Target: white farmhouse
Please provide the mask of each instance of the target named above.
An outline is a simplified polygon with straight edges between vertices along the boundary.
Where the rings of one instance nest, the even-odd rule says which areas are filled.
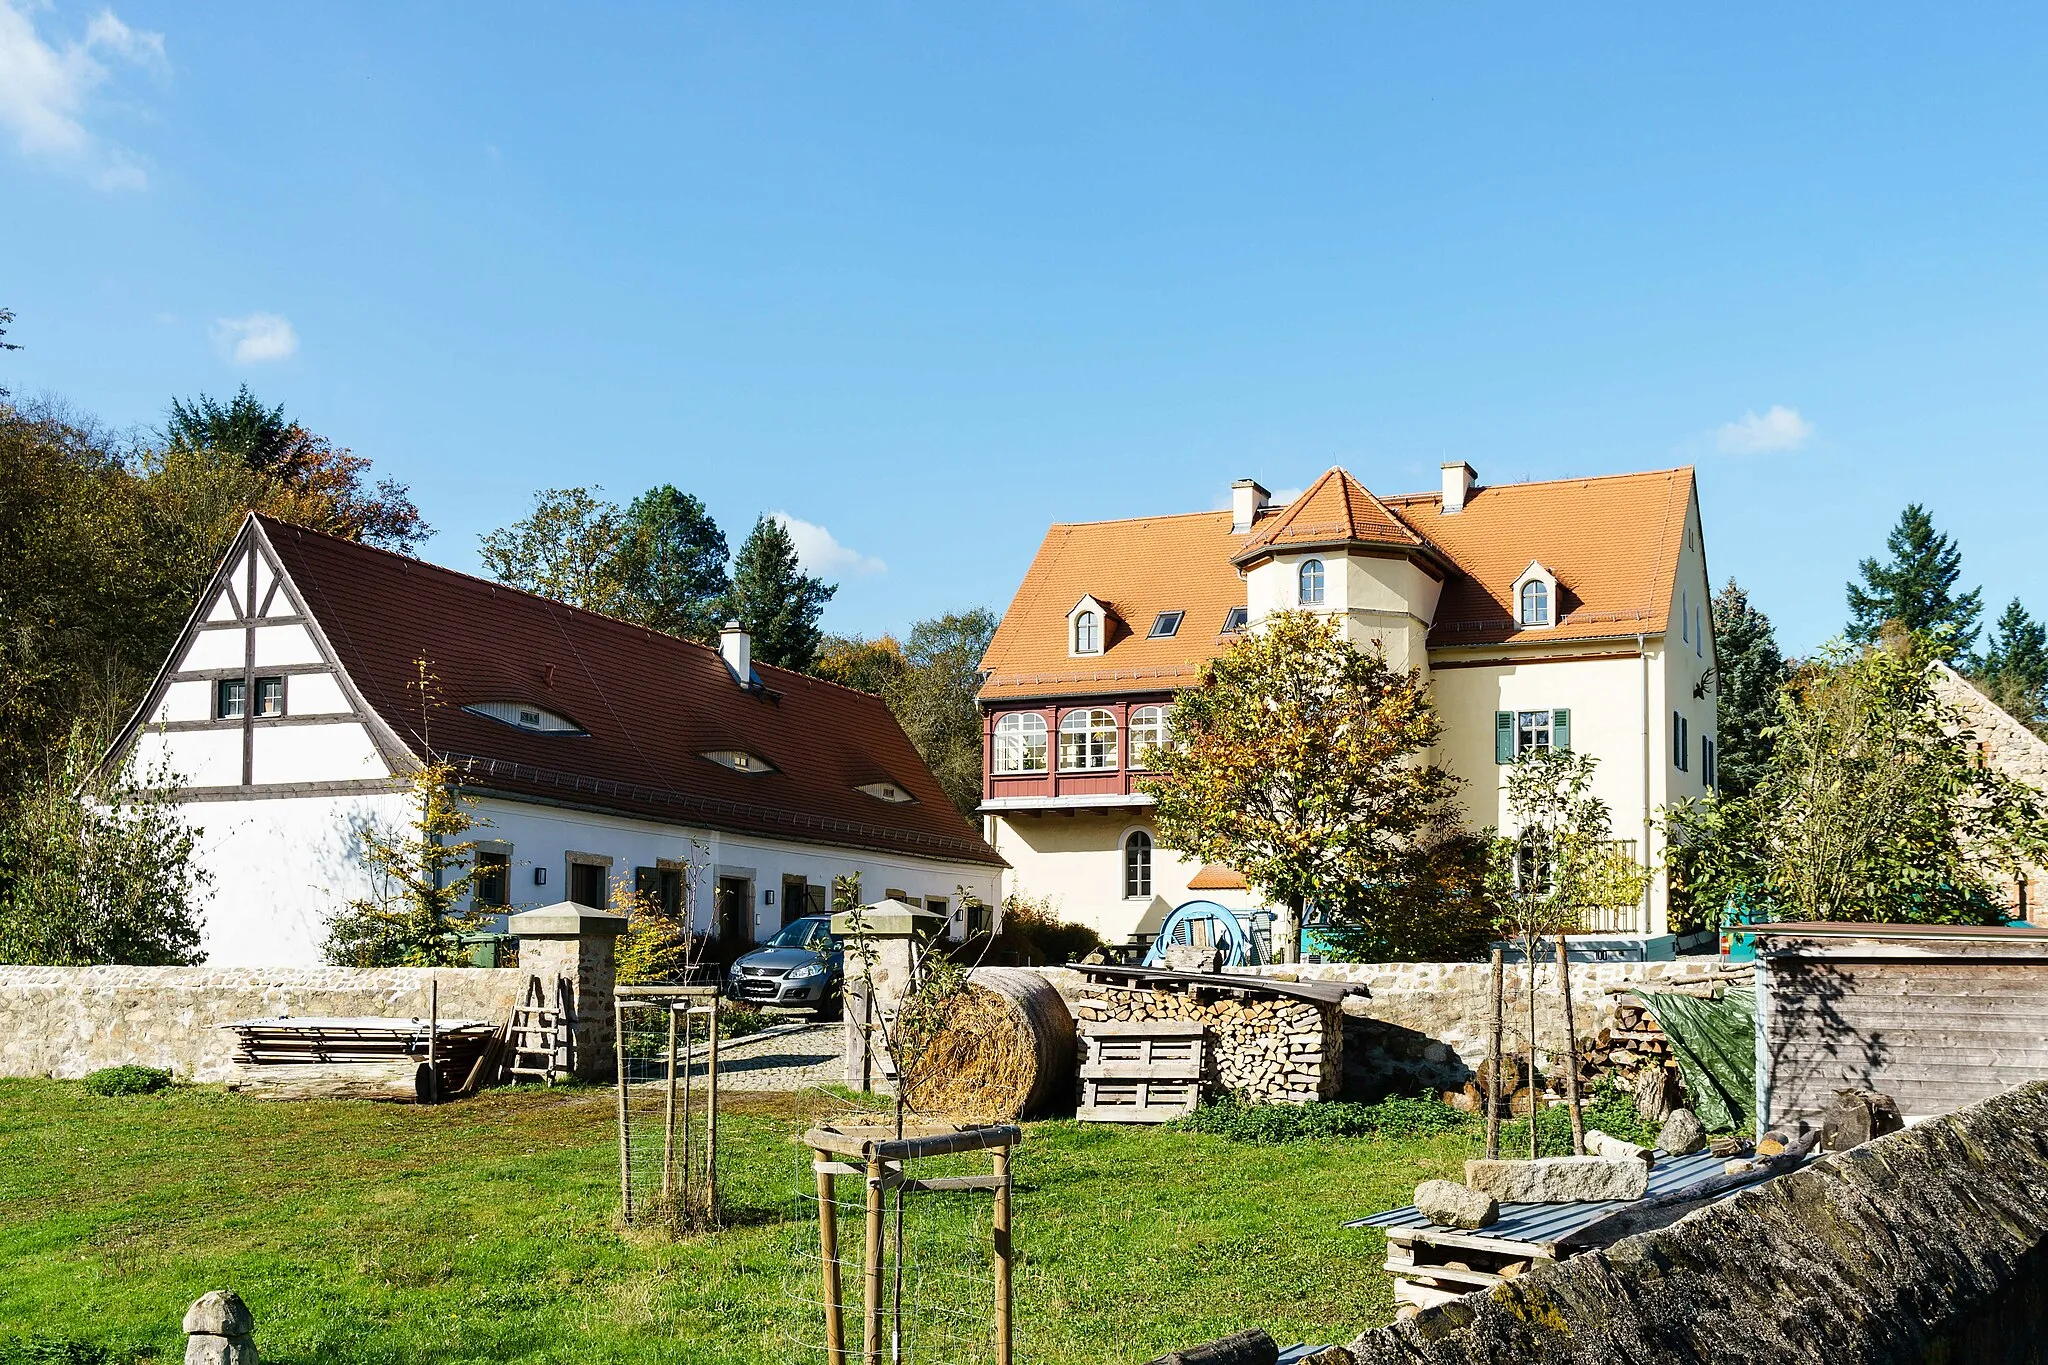
[[[174,777],[185,817],[202,830],[198,858],[214,879],[203,944],[213,964],[316,964],[334,912],[371,889],[359,838],[365,826],[401,827],[411,812],[404,778],[430,756],[454,762],[480,817],[478,903],[502,913],[566,900],[602,908],[619,884],[696,908],[697,927],[716,933],[725,950],[763,938],[791,918],[827,909],[833,879],[858,873],[865,897],[893,896],[962,918],[964,895],[995,905],[1003,861],[952,805],[880,699],[786,670],[751,663],[748,636],[729,629],[715,649],[398,555],[253,515],[247,519],[114,754]],[[429,698],[417,684],[422,665],[437,680]]]
[[[1470,826],[1506,828],[1505,767],[1533,746],[1571,747],[1597,757],[1596,790],[1612,809],[1615,836],[1633,858],[1662,871],[1661,808],[1715,786],[1716,664],[1701,513],[1690,468],[1525,484],[1481,485],[1468,464],[1445,465],[1440,490],[1379,498],[1343,469],[1332,469],[1284,508],[1249,478],[1233,485],[1231,510],[1056,525],[1049,530],[984,658],[985,831],[1011,867],[1008,890],[1049,901],[1111,940],[1147,941],[1174,910],[1202,901],[1246,912],[1260,900],[1230,868],[1195,865],[1156,840],[1142,758],[1170,730],[1173,699],[1233,637],[1277,610],[1305,610],[1335,619],[1348,640],[1424,677],[1445,724],[1433,759],[1458,777]],[[1673,950],[1661,874],[1641,902],[1586,926],[1613,938],[1616,954],[1664,956]]]

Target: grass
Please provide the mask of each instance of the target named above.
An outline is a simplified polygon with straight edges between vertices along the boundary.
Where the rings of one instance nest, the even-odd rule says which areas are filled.
[[[733,1096],[721,1123],[734,1225],[711,1236],[666,1243],[616,1229],[616,1134],[608,1090],[504,1091],[436,1108],[343,1102],[278,1105],[188,1086],[147,1095],[96,1096],[75,1083],[0,1080],[0,1360],[178,1360],[182,1308],[207,1289],[234,1288],[251,1304],[264,1360],[282,1365],[481,1361],[746,1362],[817,1360],[791,1346],[817,1336],[798,1248],[815,1248],[815,1221],[799,1212],[808,1162],[788,1140],[811,1118],[846,1106],[830,1096]],[[1393,1314],[1379,1234],[1341,1230],[1342,1219],[1406,1202],[1419,1179],[1455,1175],[1479,1142],[1475,1126],[1443,1134],[1313,1138],[1256,1146],[1213,1134],[1046,1122],[1030,1126],[1016,1162],[1020,1358],[1036,1365],[1138,1360],[1257,1324],[1284,1341],[1342,1339]],[[982,1284],[975,1233],[959,1227],[924,1258]],[[941,1236],[937,1214],[913,1231]]]

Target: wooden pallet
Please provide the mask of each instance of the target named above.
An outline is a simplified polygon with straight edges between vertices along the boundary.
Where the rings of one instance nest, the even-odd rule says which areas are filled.
[[[1191,1113],[1199,1102],[1208,1054],[1206,1034],[1199,1023],[1161,1020],[1090,1024],[1081,1029],[1082,1059],[1080,1070],[1081,1096],[1076,1118],[1091,1122],[1159,1123]]]

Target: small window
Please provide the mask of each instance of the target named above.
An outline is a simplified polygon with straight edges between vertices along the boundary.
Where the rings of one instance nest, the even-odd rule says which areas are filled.
[[[722,750],[705,753],[703,757],[742,774],[755,775],[771,773],[775,771],[774,767],[764,759],[747,751],[735,750]]]
[[[1095,654],[1101,652],[1100,618],[1092,611],[1084,611],[1074,619],[1074,652],[1078,654]]]
[[[1159,705],[1148,705],[1132,709],[1129,720],[1130,767],[1141,768],[1148,766],[1148,755],[1151,750],[1165,746],[1169,737],[1169,708]]]
[[[534,704],[511,701],[487,701],[465,705],[462,710],[534,733],[570,735],[584,735],[583,728],[570,719]]]
[[[1517,730],[1516,751],[1517,755],[1533,751],[1551,749],[1553,734],[1551,711],[1521,711],[1517,715]]]
[[[1520,596],[1520,623],[1527,626],[1547,626],[1550,622],[1549,586],[1541,580],[1530,580],[1522,586]]]
[[[1709,790],[1715,790],[1718,786],[1716,747],[1712,739],[1702,738],[1702,783]]]
[[[592,909],[606,909],[609,898],[607,888],[607,870],[603,865],[577,862],[569,865],[569,901]]]
[[[993,928],[994,908],[974,898],[970,898],[964,905],[964,920],[965,932],[969,938],[990,933]]]
[[[1117,765],[1117,729],[1114,714],[1104,708],[1071,712],[1061,720],[1059,762],[1062,770],[1077,771],[1115,769]]]
[[[1692,642],[1692,614],[1688,595],[1685,589],[1681,589],[1681,608],[1680,613],[1682,640],[1687,643]]]
[[[1227,611],[1222,628],[1221,633],[1227,635],[1242,631],[1246,627],[1248,616],[1248,607],[1234,606]]]
[[[1135,831],[1126,839],[1124,865],[1124,898],[1149,898],[1152,893],[1152,860],[1153,842],[1151,836],[1143,831]]]
[[[1680,771],[1689,771],[1689,739],[1687,719],[1681,714],[1673,712],[1673,750],[1674,766]]]
[[[1704,658],[1704,642],[1705,638],[1704,619],[1704,610],[1702,606],[1695,605],[1694,612],[1694,628],[1693,632],[1696,656]]]
[[[507,906],[509,898],[509,875],[510,859],[508,854],[481,850],[476,854],[475,869],[472,885],[474,904],[479,908],[497,908]]]
[[[913,796],[900,785],[892,782],[874,782],[859,786],[858,790],[876,799],[893,804],[907,804],[914,800]]]
[[[1002,718],[996,725],[993,767],[995,772],[1005,774],[1045,772],[1047,765],[1048,729],[1044,716],[1033,713],[1013,713]]]
[[[216,718],[243,718],[247,713],[247,683],[241,679],[223,679],[217,686]]]
[[[1177,610],[1158,613],[1149,632],[1149,638],[1169,638],[1177,635],[1185,613]]]
[[[1312,558],[1301,565],[1299,571],[1299,589],[1298,600],[1301,605],[1322,605],[1325,600],[1325,571],[1323,561]]]
[[[257,702],[255,714],[259,717],[278,717],[285,714],[285,685],[282,677],[257,678]]]

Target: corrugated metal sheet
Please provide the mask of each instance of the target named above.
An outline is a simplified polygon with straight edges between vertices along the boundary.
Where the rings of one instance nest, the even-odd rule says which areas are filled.
[[[1411,1205],[1343,1223],[1346,1228],[1368,1227],[1422,1229],[1452,1234],[1541,1244],[1555,1241],[1602,1216],[1636,1201],[1606,1201],[1562,1204],[1503,1204],[1498,1222],[1476,1230],[1449,1228],[1433,1224]],[[1722,1172],[1726,1160],[1705,1151],[1682,1157],[1660,1156],[1651,1171],[1646,1197],[1672,1192]]]

